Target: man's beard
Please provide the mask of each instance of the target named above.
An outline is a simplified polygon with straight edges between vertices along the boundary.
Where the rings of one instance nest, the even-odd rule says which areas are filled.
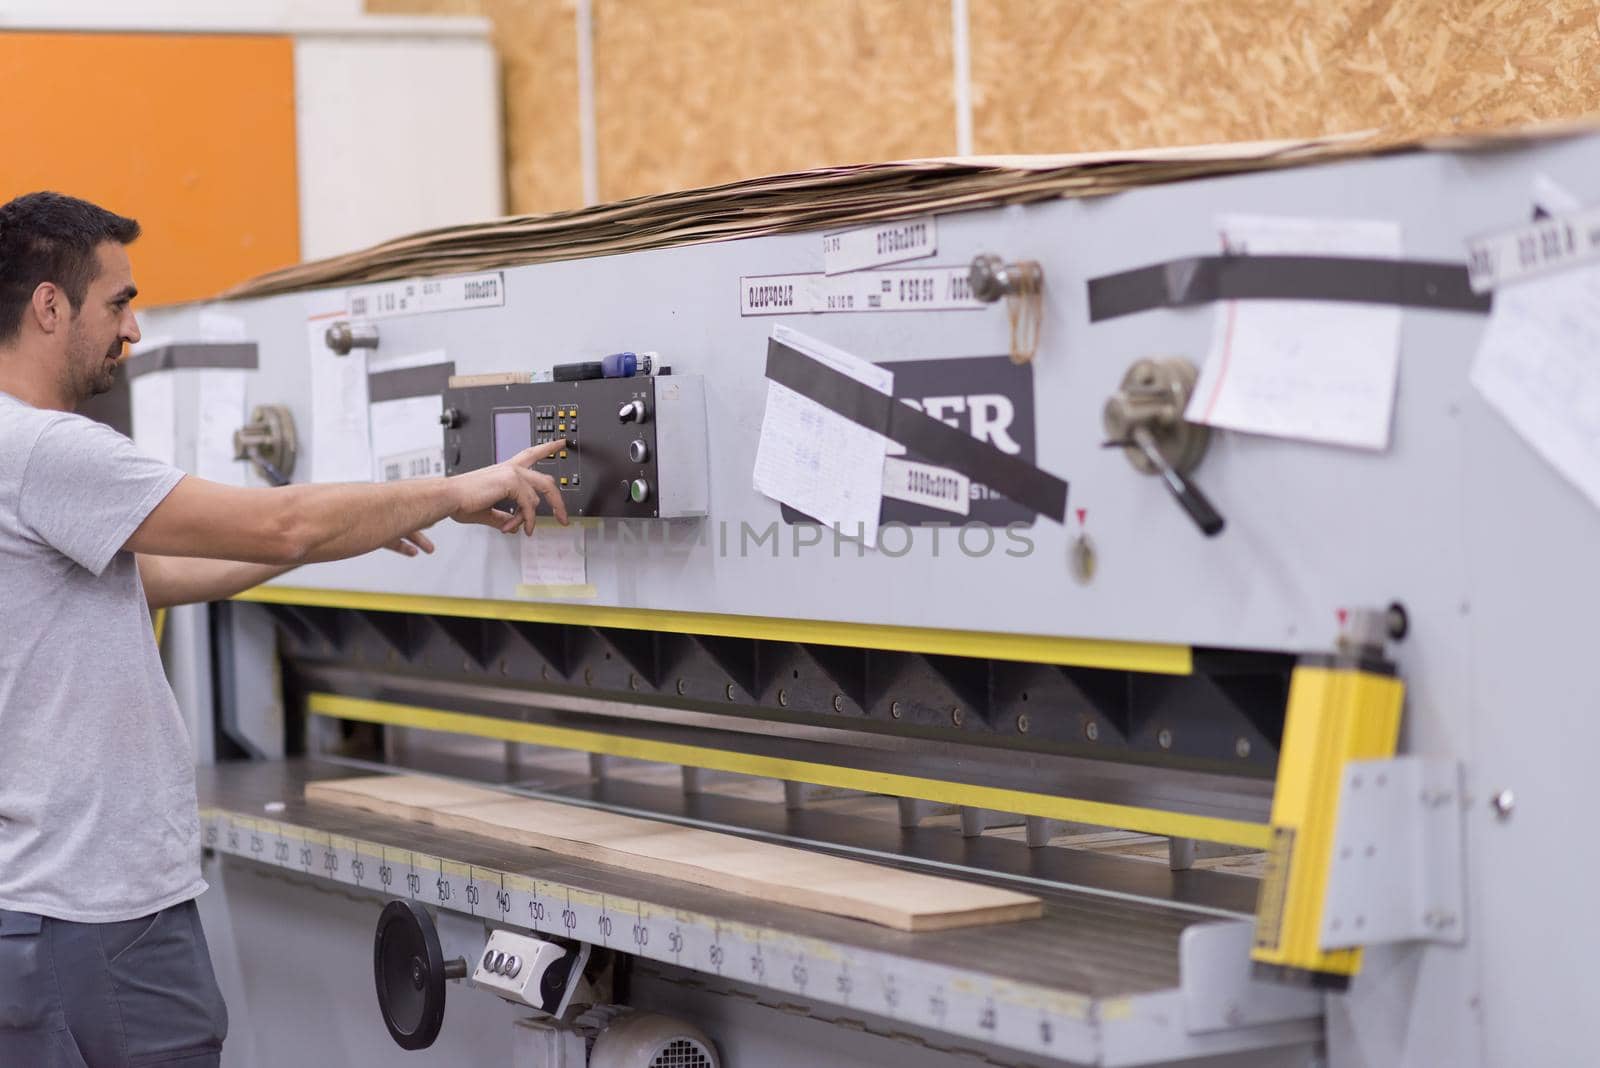
[[[92,397],[104,394],[114,387],[123,344],[119,338],[114,347],[99,353],[74,384],[75,400],[80,403]]]

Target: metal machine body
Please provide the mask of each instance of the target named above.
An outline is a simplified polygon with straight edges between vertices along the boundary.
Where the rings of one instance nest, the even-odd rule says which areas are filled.
[[[1038,355],[1006,379],[1007,315],[997,304],[938,311],[740,316],[742,278],[821,272],[819,234],[780,235],[504,270],[505,304],[383,321],[379,353],[446,351],[460,375],[492,375],[645,347],[703,386],[707,494],[702,518],[605,520],[589,540],[590,600],[519,600],[519,543],[446,523],[433,531],[439,553],[416,561],[383,554],[303,569],[228,607],[173,656],[218,666],[217,717],[260,756],[300,751],[408,766],[1034,888],[1048,900],[1042,925],[911,939],[580,865],[559,865],[297,806],[296,784],[329,764],[218,765],[204,796],[221,949],[258,1064],[280,1063],[268,1033],[314,1003],[257,984],[273,931],[301,909],[345,916],[396,891],[373,867],[431,884],[431,906],[615,948],[635,962],[643,1001],[695,1015],[734,1065],[741,1042],[774,1065],[768,1009],[854,1063],[1155,1064],[1210,1057],[1227,1064],[1472,1065],[1581,1063],[1588,1055],[1582,1020],[1595,988],[1584,916],[1595,863],[1578,826],[1600,725],[1585,622],[1600,597],[1600,514],[1476,395],[1467,378],[1485,316],[1456,309],[1405,309],[1391,446],[1378,453],[1216,431],[1187,477],[1227,522],[1213,538],[1105,438],[1104,411],[1137,360],[1205,356],[1217,304],[1088,321],[1088,280],[1214,249],[1219,213],[1397,219],[1407,258],[1463,263],[1468,236],[1526,220],[1536,175],[1593,200],[1600,139],[1574,138],[1485,151],[1408,153],[1141,188],[1118,196],[939,215],[937,266],[962,267],[985,252],[1043,268]],[[1406,687],[1399,751],[1456,762],[1462,916],[1452,932],[1367,945],[1347,992],[1316,996],[1258,981],[1249,968],[1256,881],[1038,847],[1067,821],[1264,849],[1294,657],[1334,649],[1350,612],[1403,605],[1407,633],[1386,649]],[[762,372],[767,336],[779,321],[903,373],[896,394],[1070,482],[1066,524],[1017,514],[1004,499],[974,496],[968,523],[900,510],[873,550],[787,515],[750,485],[768,383]],[[301,465],[316,455],[310,364],[306,322],[344,299],[327,291],[229,304],[261,351],[248,403],[286,405],[301,428]],[[897,796],[905,827],[838,820],[802,804],[816,786]],[[788,806],[762,807],[707,794],[702,777],[726,771],[796,782]],[[960,808],[973,832],[1004,811],[1027,819],[1025,840],[1002,842],[919,826],[921,806]],[[676,792],[612,782],[612,764],[643,752],[687,768]],[[146,329],[179,338],[197,329],[198,307],[152,312]],[[594,756],[565,779],[532,759],[552,747]],[[367,944],[370,928],[328,922],[329,953]],[[317,1011],[371,1014],[366,992],[340,988]],[[285,706],[260,701],[261,663],[282,670]],[[277,868],[294,888],[268,908],[257,884]],[[369,1037],[348,1039],[344,1063],[379,1063]],[[452,1036],[458,1053],[492,1045],[481,1025]]]

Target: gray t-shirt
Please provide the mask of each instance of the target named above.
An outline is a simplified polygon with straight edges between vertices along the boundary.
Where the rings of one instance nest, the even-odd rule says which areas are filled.
[[[161,665],[134,553],[122,550],[127,539],[184,476],[180,470],[140,454],[126,437],[81,416],[37,409],[0,392],[0,908],[83,922],[131,920],[193,897],[206,888],[200,872],[194,767],[188,734]]]

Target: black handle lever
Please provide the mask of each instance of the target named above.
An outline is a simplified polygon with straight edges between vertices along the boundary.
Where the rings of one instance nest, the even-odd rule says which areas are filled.
[[[1162,454],[1149,430],[1142,424],[1132,428],[1131,435],[1133,442],[1156,469],[1172,495],[1205,536],[1214,537],[1224,529],[1225,520],[1198,487],[1175,469]]]

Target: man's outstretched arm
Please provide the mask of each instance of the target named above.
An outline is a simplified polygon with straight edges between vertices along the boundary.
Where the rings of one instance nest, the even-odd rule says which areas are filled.
[[[532,535],[539,496],[543,496],[558,519],[566,522],[566,508],[552,477],[532,470],[533,463],[563,446],[560,440],[525,450],[510,461],[458,476],[377,485],[357,484],[299,485],[275,489],[238,488],[185,477],[146,518],[123,547],[155,561],[150,567],[141,561],[141,573],[156,580],[146,595],[153,607],[230,595],[300,564],[349,558],[385,546],[408,552],[407,542],[431,552],[431,542],[415,533],[446,517],[493,526],[508,534],[520,527]],[[495,503],[508,499],[517,502],[517,515],[496,510]],[[199,558],[214,562],[205,566],[194,560],[160,562],[172,557]],[[179,568],[195,568],[194,576],[175,577]]]
[[[151,610],[227,599],[292,570],[292,565],[263,564],[139,554],[137,560],[147,603]],[[418,530],[383,547],[406,556],[435,552],[433,542]]]

